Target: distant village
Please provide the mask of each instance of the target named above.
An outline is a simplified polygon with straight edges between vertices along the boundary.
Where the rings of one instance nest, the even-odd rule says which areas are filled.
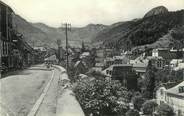
[[[84,79],[90,71],[93,71],[102,74],[106,80],[119,80],[125,88],[126,87],[129,91],[140,91],[142,94],[146,91],[144,87],[141,86],[141,81],[145,79],[148,74],[149,67],[154,67],[157,79],[156,88],[154,88],[152,97],[156,102],[159,105],[163,103],[166,103],[173,107],[174,111],[177,116],[184,116],[184,48],[179,49],[173,48],[155,48],[142,50],[140,49],[133,49],[127,50],[112,48],[107,48],[102,46],[96,47],[92,47],[85,42],[81,42],[81,47],[73,47],[69,45],[66,53],[66,47],[58,44],[57,49],[49,49],[43,46],[37,46],[31,47],[24,39],[24,35],[18,32],[14,27],[12,19],[14,14],[13,10],[8,6],[6,4],[0,3],[1,7],[0,15],[1,19],[0,42],[1,53],[0,62],[1,76],[5,75],[9,72],[17,70],[21,70],[32,65],[44,63],[57,64],[61,66],[66,67],[66,57],[68,54],[69,74],[73,69],[73,76],[76,78]],[[158,76],[164,76],[161,74],[169,74],[164,79]],[[174,77],[174,79],[170,79],[170,77]]]

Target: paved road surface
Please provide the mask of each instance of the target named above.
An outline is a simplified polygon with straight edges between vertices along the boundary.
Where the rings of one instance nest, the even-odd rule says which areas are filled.
[[[37,112],[36,116],[55,116],[56,114],[57,94],[58,87],[59,75],[60,74],[59,70],[55,69],[54,72],[54,77],[49,89],[48,89],[47,93],[44,98],[44,99]]]
[[[51,78],[52,72],[53,71],[46,69],[45,65],[39,65],[35,66],[20,72],[18,72],[15,74],[7,77],[0,80],[0,94],[1,92],[0,99],[0,107],[1,105],[0,115],[4,116],[7,112],[10,116],[13,114],[17,116],[27,116],[31,109],[37,100],[39,98],[45,87]],[[56,105],[54,100],[57,100],[55,99],[57,88],[57,82],[58,78],[54,78],[50,88],[52,90],[48,90],[49,93],[45,96],[45,100],[44,98],[43,104],[47,104],[45,106],[41,105],[39,110],[38,112],[38,116],[43,116],[47,116],[45,115],[48,111],[50,115],[50,116],[55,113],[55,105]],[[55,77],[58,73],[55,69],[56,72]],[[43,115],[43,111],[44,112],[46,113]]]

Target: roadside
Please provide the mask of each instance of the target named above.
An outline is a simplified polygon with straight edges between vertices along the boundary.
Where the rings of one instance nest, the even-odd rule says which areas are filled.
[[[59,70],[55,69],[54,70],[54,74],[53,81],[52,81],[48,91],[47,92],[42,103],[41,104],[38,111],[37,112],[36,116],[54,116],[56,115],[57,99],[57,92],[58,88],[59,74],[60,74]]]
[[[56,67],[61,71],[59,85],[58,90],[57,107],[56,112],[56,116],[85,116],[83,111],[80,105],[75,97],[75,95],[72,91],[70,87],[71,86],[70,83],[70,79],[69,81],[68,76],[65,69],[63,67],[57,66]]]
[[[1,92],[0,98],[1,108],[3,104],[4,107],[5,106],[7,111],[11,111],[14,114],[18,116],[26,116],[27,114],[33,106],[45,87],[51,77],[51,71],[46,69],[43,65],[38,65],[22,71],[21,71],[18,73],[13,75],[7,76],[7,77],[0,80],[0,94]]]

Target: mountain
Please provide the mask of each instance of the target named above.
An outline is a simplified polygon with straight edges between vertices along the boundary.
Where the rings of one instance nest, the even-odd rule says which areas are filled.
[[[155,42],[151,44],[147,44],[139,46],[134,47],[133,49],[140,49],[144,51],[146,49],[144,48],[150,49],[162,47],[161,48],[167,47],[172,48],[172,47],[175,48],[183,48],[184,46],[184,25],[180,27],[176,27],[170,30],[167,34],[160,38]]]
[[[24,19],[18,15],[15,15],[13,19],[14,25],[18,32],[22,34],[23,34],[25,41],[27,41],[30,45],[34,46],[32,45],[37,46],[43,45],[48,42],[49,42],[49,38],[48,38],[46,33],[45,33],[41,30],[33,26],[28,22]]]
[[[61,40],[63,45],[65,44],[65,31],[61,28],[63,27],[57,28],[51,27],[45,24],[41,23],[31,23],[27,21],[18,15],[15,15],[15,17],[13,19],[14,24],[17,29],[19,33],[23,34],[25,41],[26,41],[32,46],[45,46],[53,48],[56,48],[57,46],[56,42],[59,38]],[[99,24],[90,24],[84,27],[75,27],[71,28],[71,32],[68,32],[69,44],[72,46],[77,47],[81,46],[82,41],[87,42],[91,42],[91,39],[99,32],[107,27],[107,26]]]
[[[84,27],[72,27],[70,32],[68,32],[69,44],[72,46],[78,47],[81,46],[82,41],[86,42],[101,43],[99,45],[103,44],[103,46],[118,48],[128,49],[133,48],[139,46],[143,46],[157,47],[166,45],[171,47],[171,45],[176,46],[176,43],[182,43],[183,39],[183,33],[177,33],[182,32],[184,23],[184,10],[177,11],[173,12],[169,12],[166,7],[160,6],[155,8],[154,8],[147,12],[143,18],[131,20],[131,21],[118,22],[109,26],[98,24],[90,24]],[[23,34],[26,41],[32,46],[47,46],[52,48],[56,48],[57,46],[56,42],[58,39],[62,40],[62,45],[65,45],[65,32],[61,27],[57,28],[51,27],[42,23],[31,23],[20,17],[21,16],[15,15],[14,22],[18,31]],[[170,34],[174,31],[177,34]]]
[[[148,12],[143,18],[125,22],[121,23],[117,25],[112,25],[97,34],[94,39],[93,43],[99,42],[103,43],[103,45],[108,47],[115,48],[130,49],[134,47],[147,45],[157,42],[157,45],[153,45],[158,47],[160,42],[158,42],[162,37],[166,38],[166,35],[174,36],[168,33],[172,30],[174,30],[178,31],[184,24],[184,10],[177,11],[173,12],[167,12],[167,9],[163,7],[157,7]],[[178,41],[183,41],[184,38],[182,38],[178,36],[182,40],[178,39]],[[171,42],[171,40],[167,38],[167,43]],[[173,37],[172,38],[175,40],[175,38]]]
[[[71,31],[68,31],[68,35],[69,43],[71,46],[77,47],[81,46],[82,41],[87,42],[91,42],[91,39],[94,38],[95,35],[102,30],[108,26],[97,24],[90,24],[84,27],[73,27],[72,26]],[[33,23],[35,24],[31,24],[35,27],[41,30],[45,33],[47,34],[48,38],[49,38],[53,41],[51,43],[57,44],[56,43],[56,42],[58,39],[62,40],[62,44],[65,45],[65,29],[64,31],[63,27],[57,28],[50,27],[42,23]]]
[[[152,9],[147,13],[145,14],[144,18],[156,15],[161,14],[165,14],[169,12],[167,8],[163,6],[160,6],[156,7]]]

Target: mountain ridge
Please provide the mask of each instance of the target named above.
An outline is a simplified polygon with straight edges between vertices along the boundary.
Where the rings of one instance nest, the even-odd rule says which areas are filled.
[[[105,46],[110,47],[115,47],[125,49],[129,49],[138,46],[146,45],[155,43],[155,42],[159,43],[159,39],[168,34],[170,30],[174,28],[178,28],[184,25],[184,10],[175,11],[173,12],[169,12],[166,7],[160,6],[155,8],[154,8],[147,12],[143,18],[135,19],[134,19],[130,21],[124,21],[115,23],[111,25],[95,24],[89,24],[83,27],[73,27],[71,28],[71,32],[69,32],[68,36],[71,46],[81,46],[82,41],[83,42],[102,43],[104,47]],[[65,43],[65,33],[62,27],[55,28],[42,23],[30,23],[21,17],[17,15],[14,21],[19,32],[23,34],[25,38],[26,41],[32,46],[41,46],[46,45],[56,49],[57,45],[56,42],[59,38],[61,40],[64,45]],[[168,40],[168,44],[170,40],[171,39]]]
[[[49,26],[43,23],[31,23],[27,21],[19,15],[15,14],[15,16],[13,19],[14,25],[17,30],[19,33],[23,34],[24,38],[26,42],[33,47],[38,46],[48,46],[52,48],[56,48],[57,46],[56,42],[59,38],[61,40],[64,45],[65,43],[65,33],[61,26],[57,28]],[[87,42],[91,42],[91,40],[98,32],[107,27],[106,25],[98,24],[90,24],[84,27],[72,27],[71,32],[69,32],[68,36],[71,46],[80,46],[82,41]]]
[[[114,48],[130,49],[134,47],[149,44],[151,44],[159,40],[159,38],[160,38],[167,34],[169,31],[170,30],[176,27],[182,27],[180,26],[184,25],[184,10],[180,10],[178,11],[162,13],[155,15],[151,15],[148,17],[144,17],[140,19],[136,20],[128,21],[121,24],[117,26],[113,27],[111,26],[97,35],[94,39],[95,40],[94,43],[96,42],[100,42],[104,45],[111,48],[116,47]]]

